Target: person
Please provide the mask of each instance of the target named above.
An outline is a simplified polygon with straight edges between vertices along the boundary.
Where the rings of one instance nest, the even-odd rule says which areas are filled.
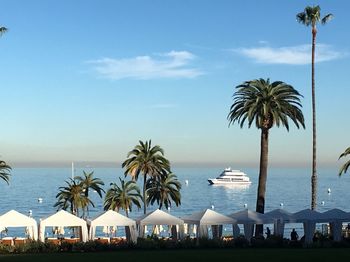
[[[291,234],[291,240],[293,241],[297,241],[299,236],[298,235],[294,228],[293,227]]]
[[[268,226],[266,229],[266,238],[269,238],[271,236],[271,232]]]

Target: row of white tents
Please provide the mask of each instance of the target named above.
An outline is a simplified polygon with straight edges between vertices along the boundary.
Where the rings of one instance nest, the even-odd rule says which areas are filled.
[[[204,237],[208,237],[208,230],[211,229],[213,237],[220,237],[222,234],[222,229],[223,225],[232,225],[233,229],[233,236],[238,236],[240,232],[238,224],[243,225],[245,238],[249,240],[253,237],[254,225],[259,224],[274,224],[274,234],[283,237],[284,227],[285,223],[302,223],[304,229],[305,243],[311,243],[316,227],[316,223],[329,223],[334,241],[341,241],[342,225],[345,222],[350,222],[350,213],[337,209],[333,209],[323,213],[307,209],[294,213],[290,213],[283,209],[277,209],[264,214],[259,213],[246,209],[227,216],[209,209],[194,213],[192,215],[179,218],[158,209],[134,220],[111,210],[104,212],[92,220],[86,221],[63,210],[60,211],[40,221],[39,228],[35,219],[22,214],[14,210],[12,210],[0,216],[0,228],[25,227],[30,239],[45,241],[45,231],[47,227],[75,227],[79,228],[79,236],[83,242],[95,239],[96,227],[125,227],[126,236],[128,241],[136,242],[137,237],[145,237],[145,226],[168,225],[171,230],[172,237],[176,239],[183,238],[188,228],[191,227],[196,229],[195,233],[197,238]]]

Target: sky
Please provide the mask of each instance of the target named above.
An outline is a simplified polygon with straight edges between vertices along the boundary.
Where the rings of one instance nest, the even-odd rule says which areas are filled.
[[[129,151],[141,140],[150,140],[165,149],[165,156],[175,165],[257,166],[259,162],[260,144],[260,131],[253,127],[228,126],[227,118],[235,87],[245,81],[260,78],[283,81],[293,86],[303,95],[302,103],[307,129],[291,128],[289,132],[282,128],[273,128],[270,135],[269,160],[272,166],[311,166],[311,29],[296,22],[296,15],[308,5],[321,5],[321,14],[333,13],[334,17],[327,25],[318,27],[316,54],[316,84],[318,164],[340,166],[339,155],[350,145],[349,136],[350,127],[348,99],[349,95],[350,41],[348,11],[350,2],[346,0],[322,1],[239,0],[235,1],[177,0],[128,1],[86,0],[35,0],[29,1],[1,0],[0,24],[10,30],[0,38],[1,117],[0,158],[15,166],[32,165],[66,165],[71,162],[120,163],[125,160]]]

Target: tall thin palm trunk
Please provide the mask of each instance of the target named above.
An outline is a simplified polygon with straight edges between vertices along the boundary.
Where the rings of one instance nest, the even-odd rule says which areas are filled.
[[[312,32],[312,110],[313,130],[313,134],[312,155],[312,174],[311,178],[312,192],[311,209],[314,210],[316,209],[317,193],[317,180],[316,159],[316,113],[315,92],[315,65],[314,67],[315,59],[315,48],[316,36],[317,32],[316,27],[313,27]]]
[[[260,162],[259,179],[257,197],[256,208],[256,212],[263,213],[264,213],[265,202],[266,184],[267,179],[268,157],[268,147],[269,129],[265,128],[261,128],[261,143]],[[255,235],[258,236],[263,234],[263,225],[257,225]]]
[[[146,214],[146,195],[147,179],[147,174],[144,174],[144,178],[143,191],[143,196],[144,210],[144,214]]]

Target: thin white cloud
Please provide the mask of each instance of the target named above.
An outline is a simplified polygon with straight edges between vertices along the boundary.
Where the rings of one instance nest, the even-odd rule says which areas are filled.
[[[274,48],[266,46],[261,47],[245,48],[233,49],[233,51],[237,53],[252,59],[257,63],[272,64],[279,64],[302,65],[311,63],[311,45],[298,45],[300,46],[295,46]],[[331,46],[323,44],[318,44],[316,49],[315,62],[321,62],[333,60],[338,58],[344,55],[340,52],[333,50]]]
[[[204,73],[196,68],[190,66],[191,61],[195,59],[195,57],[192,53],[185,51],[170,51],[172,52],[158,54],[151,56],[139,56],[131,58],[123,58],[121,59],[105,58],[88,62],[94,65],[94,70],[101,76],[108,79],[117,80],[126,78],[137,79],[146,79],[169,78],[194,78]]]
[[[266,45],[270,43],[269,42],[265,40],[259,40],[258,43],[262,45]]]

